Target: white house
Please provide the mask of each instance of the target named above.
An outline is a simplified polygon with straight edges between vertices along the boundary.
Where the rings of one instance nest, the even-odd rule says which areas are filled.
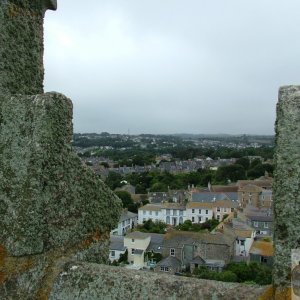
[[[189,202],[186,207],[186,211],[187,219],[192,221],[192,223],[203,223],[213,218],[213,203],[205,202],[207,203],[197,202]]]
[[[109,256],[109,260],[112,262],[114,261],[118,261],[120,257],[120,255],[125,253],[126,249],[124,245],[124,237],[122,236],[115,236],[111,235],[110,238]]]
[[[144,224],[142,223],[150,219],[155,222],[156,221],[164,221],[164,219],[162,215],[162,205],[160,204],[146,204],[138,209],[138,224]]]
[[[147,204],[139,209],[138,212],[138,224],[143,224],[143,222],[149,220],[150,218],[153,222],[157,221],[160,221],[170,225],[177,226],[178,224],[182,224],[186,219],[186,210],[185,206],[177,203],[166,203],[162,204]]]
[[[134,268],[138,269],[142,268],[146,266],[145,262],[144,255],[150,243],[151,239],[151,238],[150,234],[136,231],[128,234],[124,237],[124,246],[127,248],[128,252],[128,260],[130,264],[134,266]]]
[[[119,220],[117,228],[113,229],[110,234],[113,235],[125,235],[128,231],[136,226],[138,222],[138,214],[133,213],[128,211],[129,210],[124,210]]]
[[[242,230],[236,229],[235,232],[236,236],[235,251],[235,255],[237,256],[241,256],[248,257],[250,249],[254,241],[255,233],[255,231],[253,230]]]

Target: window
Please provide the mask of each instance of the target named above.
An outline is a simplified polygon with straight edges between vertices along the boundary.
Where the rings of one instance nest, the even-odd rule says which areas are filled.
[[[245,241],[243,240],[241,240],[241,246],[244,246],[245,245]]]
[[[192,209],[192,213],[195,213],[195,209]]]
[[[206,214],[208,214],[208,210],[206,210]]]
[[[231,212],[234,212],[234,208],[231,208]]]
[[[158,211],[157,212],[156,210],[155,215],[158,216]]]
[[[196,221],[195,220],[194,216],[193,218],[192,216],[192,222]]]
[[[152,211],[150,211],[149,214],[152,215]]]
[[[131,239],[131,242],[134,243],[135,239]]]
[[[160,269],[160,271],[167,272],[169,272],[169,267],[167,267],[161,266]]]
[[[220,207],[217,207],[217,212],[220,212]]]
[[[201,209],[199,209],[199,214],[201,214]]]
[[[224,212],[227,212],[227,208],[224,208]]]
[[[206,221],[208,221],[208,217],[206,217]]]
[[[167,215],[170,215],[170,209],[167,209],[166,212]]]
[[[172,248],[170,250],[170,256],[175,256],[175,250],[176,249]]]
[[[146,211],[143,211],[143,215],[147,214],[146,213]]]
[[[220,220],[220,215],[217,215],[217,220]]]
[[[264,228],[268,228],[269,226],[270,225],[266,222],[264,222]]]
[[[134,255],[135,251],[135,249],[133,247],[131,250],[131,254]]]
[[[199,220],[199,224],[202,220],[202,217],[200,216],[198,218]]]
[[[115,250],[111,251],[111,256],[114,257],[115,257],[115,251],[113,251]]]
[[[181,216],[183,216],[183,211],[181,209],[179,212],[180,217]]]
[[[256,221],[254,221],[253,224],[254,227],[258,227],[258,222]]]
[[[265,257],[261,256],[261,262],[263,263],[267,263],[267,257]]]

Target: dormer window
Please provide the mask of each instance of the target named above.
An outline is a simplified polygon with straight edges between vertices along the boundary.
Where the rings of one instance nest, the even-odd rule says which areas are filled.
[[[176,249],[172,248],[170,250],[170,256],[175,256],[175,250]]]
[[[131,239],[131,242],[134,243],[135,241],[135,239]]]

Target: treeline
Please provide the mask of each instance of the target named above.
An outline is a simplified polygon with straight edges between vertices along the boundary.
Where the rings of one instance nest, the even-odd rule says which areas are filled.
[[[227,184],[231,182],[236,182],[237,180],[250,179],[254,179],[264,175],[266,171],[272,176],[273,170],[273,166],[269,164],[263,163],[258,159],[254,160],[250,163],[249,158],[239,158],[235,164],[226,166],[219,167],[217,171],[206,169],[200,169],[195,172],[175,174],[172,174],[168,172],[154,172],[134,173],[123,176],[114,172],[110,172],[105,182],[112,190],[123,185],[122,181],[126,181],[135,186],[137,194],[144,194],[148,192],[166,192],[170,189],[186,189],[190,185],[203,187],[207,186],[209,182],[212,184]]]
[[[274,148],[270,147],[252,148],[238,149],[223,147],[217,149],[211,148],[205,148],[187,147],[189,148],[183,146],[179,147],[152,149],[147,149],[135,148],[119,150],[117,149],[111,149],[105,150],[103,149],[93,150],[93,156],[100,156],[107,157],[116,162],[116,166],[128,166],[137,165],[141,166],[148,165],[155,163],[156,156],[159,155],[168,153],[172,155],[173,159],[184,160],[192,159],[196,157],[210,157],[213,159],[218,159],[241,158],[247,156],[261,156],[265,160],[273,158],[274,152]],[[88,150],[79,156],[89,157],[92,155],[92,151]]]

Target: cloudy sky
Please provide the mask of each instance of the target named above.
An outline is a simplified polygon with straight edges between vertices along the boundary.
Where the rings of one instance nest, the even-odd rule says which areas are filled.
[[[74,104],[74,132],[88,132],[133,133],[190,133],[273,134],[278,88],[283,85],[300,83],[300,0],[294,0],[132,0],[58,0],[58,8],[57,12],[47,11],[45,23],[45,91],[60,91],[71,98]]]

